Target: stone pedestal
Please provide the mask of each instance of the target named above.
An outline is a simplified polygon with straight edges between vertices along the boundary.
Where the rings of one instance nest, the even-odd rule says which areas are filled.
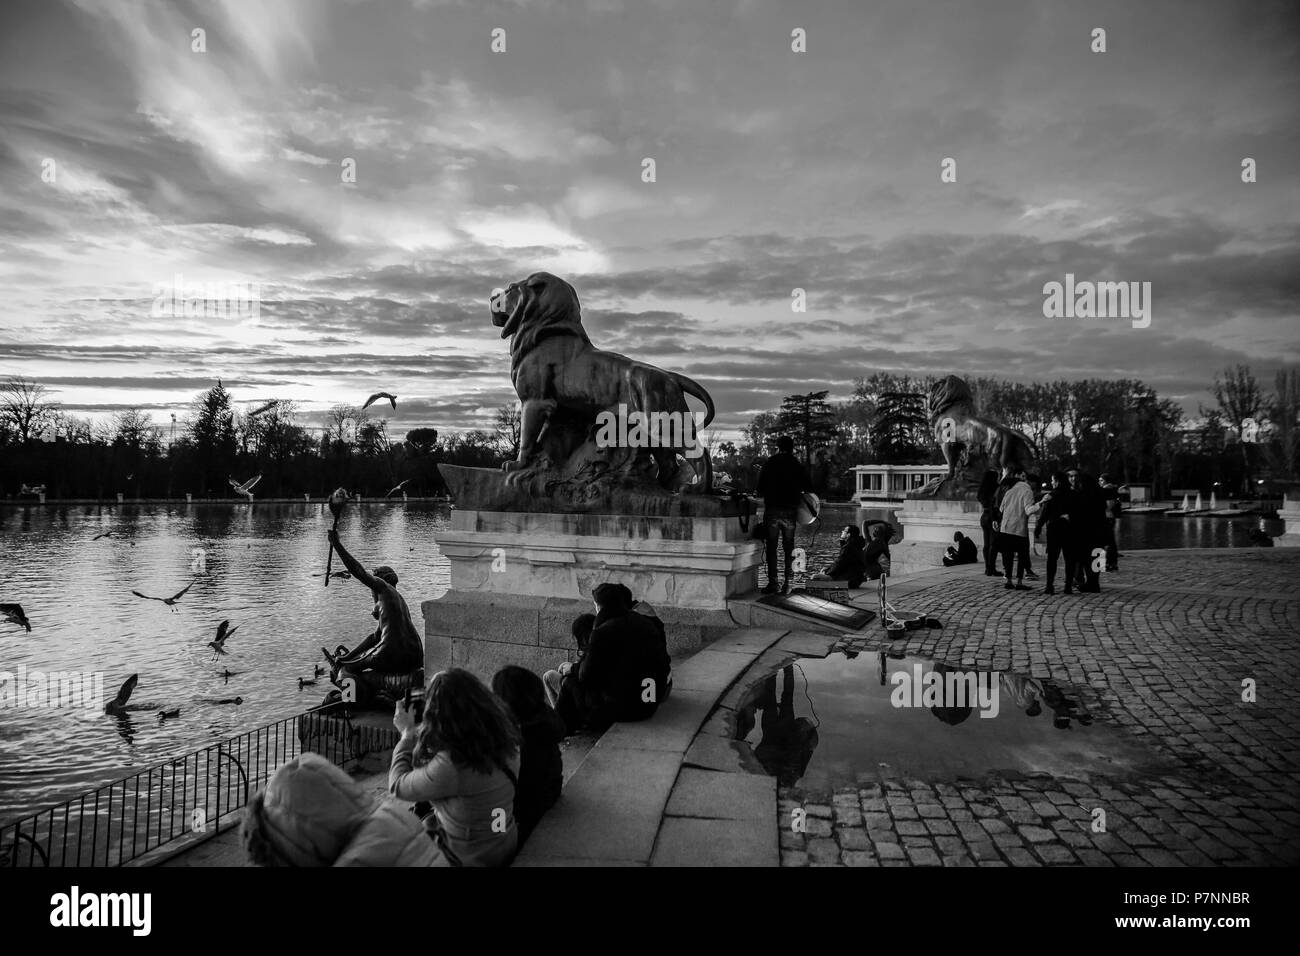
[[[1278,511],[1279,518],[1285,522],[1283,534],[1274,540],[1274,545],[1284,547],[1300,547],[1300,492],[1287,491],[1282,508]]]
[[[606,580],[626,584],[636,599],[648,603],[665,623],[671,654],[693,649],[737,626],[727,610],[727,599],[756,589],[763,547],[742,530],[736,517],[651,516],[498,512],[454,509],[451,528],[437,535],[440,550],[451,561],[451,588],[442,598],[424,602],[427,674],[452,666],[465,667],[487,680],[500,665],[515,663],[539,673],[577,655],[570,629],[576,615],[594,610],[591,591]]]
[[[892,575],[898,575],[940,567],[947,548],[953,545],[953,534],[958,531],[974,540],[983,559],[983,534],[980,524],[981,506],[977,500],[950,500],[930,498],[908,498],[898,514],[902,527],[902,542],[890,546]]]

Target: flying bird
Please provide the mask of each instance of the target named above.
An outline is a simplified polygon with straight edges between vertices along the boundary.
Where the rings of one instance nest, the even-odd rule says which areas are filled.
[[[362,407],[363,410],[381,398],[389,401],[393,410],[396,410],[396,396],[386,392],[379,392],[371,395]]]
[[[130,704],[129,702],[138,682],[138,674],[132,674],[124,681],[115,697],[104,705],[105,714],[120,715],[131,712],[146,711],[159,711],[159,705],[155,703],[144,703]]]
[[[92,541],[96,541],[106,537],[110,536],[114,533],[110,530],[98,534],[92,538]]]
[[[194,582],[192,580],[185,588],[171,597],[163,598],[149,596],[133,590],[132,593],[139,598],[159,601],[170,607],[173,613],[175,612],[175,603],[192,587]]]
[[[5,603],[0,605],[0,615],[10,622],[25,628],[27,632],[31,632],[32,628],[21,605],[16,603]]]
[[[229,628],[229,620],[223,620],[218,626],[215,639],[206,645],[213,649],[213,660],[215,661],[219,655],[227,653],[224,648],[225,641],[237,630],[240,625],[236,625],[235,628]]]
[[[390,497],[394,494],[402,490],[406,484],[413,480],[409,478],[401,482],[387,493],[386,497]]]
[[[236,493],[244,495],[248,498],[250,502],[253,500],[252,489],[260,480],[262,476],[260,474],[246,481],[241,484],[232,478],[228,478],[229,483]]]
[[[279,400],[273,400],[246,414],[248,418],[252,418],[264,413],[279,404]]]

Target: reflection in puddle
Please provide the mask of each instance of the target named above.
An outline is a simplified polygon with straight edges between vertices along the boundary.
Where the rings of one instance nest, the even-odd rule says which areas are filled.
[[[1084,701],[1069,685],[1007,672],[966,670],[914,657],[893,658],[881,652],[838,651],[825,658],[795,660],[749,688],[736,712],[736,737],[747,742],[757,762],[782,785],[821,789],[903,776],[925,779],[975,778],[993,771],[1077,776],[1095,773],[1113,776],[1169,766],[1115,726],[1095,722]]]

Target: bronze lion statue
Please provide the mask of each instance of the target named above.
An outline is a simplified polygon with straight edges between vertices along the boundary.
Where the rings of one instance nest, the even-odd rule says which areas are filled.
[[[966,380],[950,375],[936,381],[931,388],[928,397],[929,422],[935,439],[943,452],[948,471],[947,478],[932,482],[919,492],[937,496],[944,484],[955,479],[960,488],[949,489],[958,492],[977,487],[986,469],[1001,471],[1008,468],[1031,470],[1038,455],[1034,443],[1021,431],[977,414],[973,394]]]
[[[716,411],[707,390],[686,376],[595,347],[583,328],[579,299],[571,284],[547,272],[536,272],[494,293],[489,301],[492,322],[510,342],[511,378],[522,406],[518,457],[502,467],[513,476],[563,468],[567,462],[570,471],[595,461],[607,472],[623,471],[670,488],[686,460],[703,456],[703,490],[708,491],[708,457],[699,443],[698,432],[712,421]],[[602,412],[619,413],[621,405],[628,416],[637,411],[643,416],[676,416],[678,444],[632,449],[593,449],[594,422]],[[698,426],[685,398],[689,394],[703,403],[707,412]],[[654,461],[653,476],[645,469],[648,458]]]

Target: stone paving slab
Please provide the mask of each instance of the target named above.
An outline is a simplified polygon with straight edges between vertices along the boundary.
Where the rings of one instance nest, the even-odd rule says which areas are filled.
[[[685,767],[681,771],[665,810],[667,817],[687,817],[759,822],[770,821],[776,798],[776,779],[765,775],[724,773]]]
[[[744,655],[731,652],[705,649],[688,659],[681,666],[673,668],[674,693],[678,690],[712,693],[715,697],[726,689],[749,665],[753,655]]]
[[[692,743],[685,756],[684,767],[698,767],[719,772],[738,773],[747,772],[738,743],[729,738],[706,733],[702,730]]]
[[[542,818],[518,858],[531,861],[540,858],[579,858],[649,862],[663,811],[680,767],[681,753],[608,746],[604,737],[587,756],[580,771],[566,785],[557,804]]]
[[[512,863],[512,867],[532,868],[543,867],[641,867],[647,864],[635,861],[607,858],[555,857],[526,857],[522,855]]]
[[[808,632],[792,631],[783,637],[773,645],[773,650],[794,654],[805,657],[825,658],[836,642],[840,640],[840,636]]]
[[[645,721],[615,724],[602,736],[602,741],[612,747],[661,751],[684,755],[712,708],[717,695],[707,692],[682,690],[675,686],[667,699],[661,703],[653,718]]]
[[[773,828],[758,826],[749,821],[701,819],[681,817],[667,817],[664,822],[651,862],[651,866],[760,867],[777,867],[780,859],[776,836]]]
[[[741,653],[751,657],[765,650],[786,633],[784,629],[756,628],[739,629],[709,644],[707,650],[713,652],[724,652]]]

